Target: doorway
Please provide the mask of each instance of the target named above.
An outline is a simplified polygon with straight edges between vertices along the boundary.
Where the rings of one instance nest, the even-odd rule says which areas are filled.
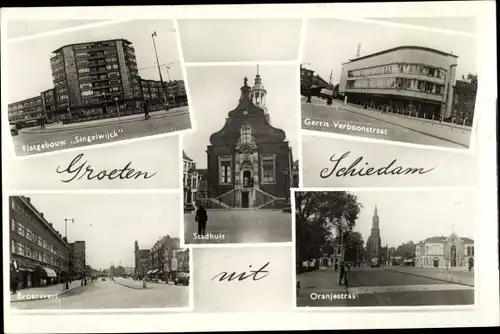
[[[457,265],[457,261],[456,256],[457,258],[456,250],[456,246],[454,245],[452,245],[450,251],[451,263],[451,267],[456,267]]]
[[[243,186],[246,187],[252,187],[252,178],[251,171],[247,170],[246,169],[243,173]]]
[[[249,208],[249,193],[248,191],[244,191],[243,193],[242,191],[242,207],[245,208]]]
[[[436,268],[439,267],[439,260],[438,258],[434,258],[433,262],[433,266]]]

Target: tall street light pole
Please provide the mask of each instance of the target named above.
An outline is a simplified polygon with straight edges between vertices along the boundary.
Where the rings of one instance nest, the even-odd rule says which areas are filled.
[[[162,75],[160,65],[158,58],[157,50],[156,48],[155,37],[157,37],[157,34],[155,30],[152,35],[153,44],[155,52],[156,60],[157,65],[160,79],[161,85],[163,92],[165,100],[165,102],[167,101],[166,97],[166,93]]]
[[[71,219],[65,218],[65,234],[67,253],[66,251],[68,258],[67,263],[66,276],[65,289],[68,290],[69,288],[69,269],[70,271],[69,264],[69,251],[68,246],[69,244],[67,236],[67,223],[69,222],[74,223],[74,219],[72,217]]]

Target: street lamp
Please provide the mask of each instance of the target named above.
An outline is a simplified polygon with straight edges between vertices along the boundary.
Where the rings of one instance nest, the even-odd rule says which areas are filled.
[[[66,218],[64,219],[65,223],[65,230],[66,248],[66,253],[69,258],[69,253],[68,244],[69,246],[67,235],[67,222],[71,222],[74,223],[74,219],[72,218],[70,219]],[[66,272],[66,276],[65,289],[68,290],[69,288],[69,260],[68,258],[66,262],[67,264]]]
[[[120,111],[118,103],[118,97],[115,97],[114,100],[116,104],[118,115],[119,121],[120,119]]]
[[[158,58],[157,50],[156,48],[155,37],[157,37],[157,34],[155,30],[152,34],[153,45],[154,47],[157,65],[160,79],[161,85],[163,92],[164,97],[165,95],[165,102],[167,102],[165,89],[162,75],[160,65]]]

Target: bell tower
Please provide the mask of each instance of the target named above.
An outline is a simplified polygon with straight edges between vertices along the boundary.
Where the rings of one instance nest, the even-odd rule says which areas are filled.
[[[267,111],[266,100],[267,91],[266,90],[262,83],[262,80],[259,71],[259,65],[257,65],[257,73],[255,77],[254,85],[251,92],[252,98],[252,102],[258,107],[264,110],[266,117],[269,123],[269,115]]]

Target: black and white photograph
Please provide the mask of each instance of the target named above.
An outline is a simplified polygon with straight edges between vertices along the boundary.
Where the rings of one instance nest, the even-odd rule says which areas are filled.
[[[330,19],[311,19],[308,23],[301,62],[302,128],[308,130],[444,148],[459,149],[468,149],[472,139],[478,81],[476,35],[470,32],[461,34],[447,34],[439,30],[434,31],[374,23],[358,22]],[[456,24],[474,25],[476,18],[456,18]],[[436,18],[428,18],[432,23]]]
[[[185,62],[237,62],[260,61],[297,61],[302,23],[302,19],[263,19],[251,18],[245,19],[221,18],[219,19],[190,19],[178,20],[179,33]]]
[[[27,156],[73,148],[178,132],[191,129],[187,95],[173,21],[167,20],[137,20],[76,29],[70,21],[62,21],[59,27],[66,25],[72,31],[53,33],[48,35],[6,42],[7,64],[7,76],[8,122],[16,156]],[[44,25],[53,26],[53,21],[35,24],[26,20],[24,29],[38,29],[45,32]],[[7,29],[23,30],[23,25],[19,21],[11,25],[7,21]]]
[[[185,242],[189,244],[198,243],[246,243],[291,242],[291,219],[290,188],[299,186],[299,162],[297,152],[299,129],[298,119],[299,113],[297,101],[293,96],[298,96],[297,75],[294,66],[261,66],[257,64],[253,66],[187,67],[187,74],[193,96],[192,107],[200,126],[195,132],[183,135],[184,229]]]
[[[408,306],[474,305],[475,276],[474,237],[478,218],[475,201],[476,191],[451,189],[447,190],[391,191],[358,191],[354,192],[338,191],[323,192],[315,191],[295,191],[296,243],[296,283],[298,307]]]
[[[187,309],[190,305],[190,250],[181,247],[179,234],[180,224],[180,197],[176,194],[32,194],[28,196],[9,196],[10,230],[10,309],[20,310],[77,309],[92,310],[149,308],[170,310]]]

